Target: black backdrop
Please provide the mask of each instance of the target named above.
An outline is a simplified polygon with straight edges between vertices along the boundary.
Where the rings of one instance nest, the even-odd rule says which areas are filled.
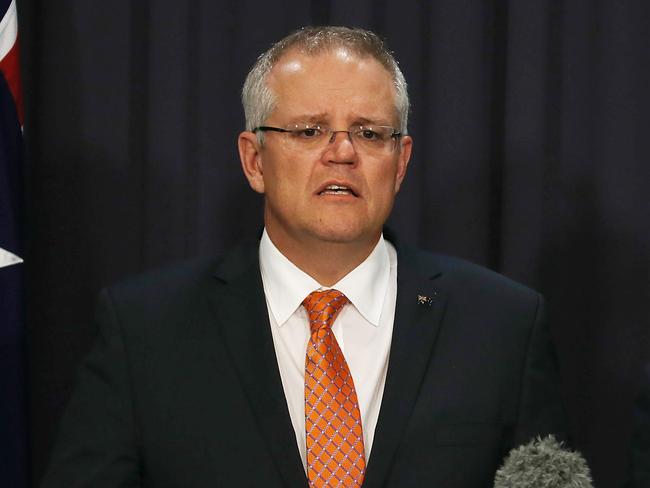
[[[190,255],[214,254],[259,231],[262,200],[248,189],[240,170],[234,141],[244,122],[238,99],[241,83],[255,56],[272,42],[301,25],[329,23],[369,27],[388,39],[409,81],[413,107],[410,128],[416,144],[412,165],[391,221],[405,241],[479,262],[541,290],[548,299],[553,333],[558,346],[564,394],[578,448],[587,455],[599,487],[617,487],[624,474],[630,430],[630,407],[641,364],[650,360],[648,163],[650,159],[650,1],[580,0],[376,0],[264,0],[217,1],[213,0],[24,0],[19,3],[26,93],[28,322],[33,478],[41,476],[80,359],[87,351],[95,331],[91,322],[93,299],[100,287],[135,272]]]

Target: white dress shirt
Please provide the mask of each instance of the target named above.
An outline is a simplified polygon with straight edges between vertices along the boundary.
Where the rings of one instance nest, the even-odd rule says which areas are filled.
[[[364,262],[331,287],[344,293],[350,302],[344,306],[335,321],[332,328],[350,369],[357,394],[362,421],[366,463],[370,455],[385,384],[394,318],[397,288],[397,258],[395,249],[382,235],[374,249]],[[307,312],[301,304],[311,291],[327,289],[297,267],[274,246],[265,229],[259,247],[260,266],[274,345],[283,387],[302,462],[306,467],[306,452],[304,402],[304,379],[306,350],[310,335]]]

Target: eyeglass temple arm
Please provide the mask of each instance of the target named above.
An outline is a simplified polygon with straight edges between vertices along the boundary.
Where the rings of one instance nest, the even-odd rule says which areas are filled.
[[[252,132],[256,132],[260,131],[264,132],[265,131],[272,131],[284,133],[293,132],[290,130],[281,128],[266,126],[259,126],[257,127],[252,129]]]

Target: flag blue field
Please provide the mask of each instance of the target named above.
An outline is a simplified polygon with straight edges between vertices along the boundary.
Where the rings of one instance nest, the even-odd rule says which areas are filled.
[[[22,101],[20,93],[20,82],[16,9],[15,1],[0,0],[0,115],[0,487],[24,488],[28,487],[26,401],[25,335],[23,294],[24,290],[22,234],[23,179],[22,154]]]

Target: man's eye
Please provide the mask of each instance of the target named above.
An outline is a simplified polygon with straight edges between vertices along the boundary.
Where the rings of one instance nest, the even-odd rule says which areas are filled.
[[[365,140],[372,141],[379,140],[381,135],[377,132],[371,129],[364,129],[359,132],[360,137]]]
[[[318,128],[303,128],[305,129],[298,130],[297,133],[298,137],[307,139],[316,138],[322,134],[322,131]]]

